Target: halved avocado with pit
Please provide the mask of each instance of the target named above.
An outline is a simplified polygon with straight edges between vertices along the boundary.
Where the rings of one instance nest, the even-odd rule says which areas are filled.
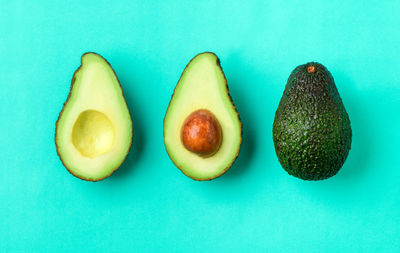
[[[167,152],[173,163],[187,176],[196,180],[211,180],[224,174],[231,166],[238,155],[241,143],[242,127],[238,114],[230,96],[226,80],[218,58],[214,53],[207,52],[199,54],[192,59],[186,67],[174,91],[164,119],[164,141]]]

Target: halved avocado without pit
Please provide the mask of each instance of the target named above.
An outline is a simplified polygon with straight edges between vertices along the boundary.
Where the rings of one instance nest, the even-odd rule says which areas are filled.
[[[186,175],[195,180],[211,180],[224,174],[231,166],[238,155],[241,143],[242,127],[240,119],[229,93],[227,83],[218,58],[214,53],[207,52],[199,54],[192,59],[186,67],[174,91],[164,119],[164,140],[167,153],[174,164]]]
[[[81,65],[74,74],[69,95],[57,120],[55,141],[58,154],[62,162],[69,172],[79,178],[90,181],[99,181],[111,175],[124,161],[130,149],[132,138],[132,121],[121,87],[113,69],[105,59],[96,53],[85,53],[81,59]]]

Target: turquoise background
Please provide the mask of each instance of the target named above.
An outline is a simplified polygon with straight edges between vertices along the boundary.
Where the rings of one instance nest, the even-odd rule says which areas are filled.
[[[399,56],[400,28],[400,1],[248,1],[244,4],[226,1],[91,1],[0,1],[0,169],[0,252],[363,252],[400,252],[400,157],[399,153],[400,65]],[[238,158],[231,169],[220,178],[207,182],[196,182],[183,175],[169,160],[163,144],[163,118],[174,88],[185,66],[194,55],[204,51],[213,51],[220,57],[233,99],[243,121],[243,144]],[[110,62],[120,79],[133,120],[134,130],[133,146],[123,166],[106,180],[95,183],[79,180],[68,173],[57,156],[54,141],[55,123],[69,90],[73,73],[80,63],[80,55],[87,51],[93,51],[102,55]],[[309,61],[320,61],[331,71],[352,123],[353,135],[352,149],[344,166],[337,176],[321,182],[305,182],[290,176],[282,169],[276,157],[272,140],[272,126],[274,115],[290,72],[297,66]]]

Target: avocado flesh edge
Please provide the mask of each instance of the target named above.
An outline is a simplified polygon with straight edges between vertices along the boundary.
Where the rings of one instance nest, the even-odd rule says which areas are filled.
[[[208,180],[213,179],[221,175],[228,170],[234,161],[238,154],[241,142],[241,124],[238,114],[229,94],[225,77],[219,64],[219,60],[215,54],[207,52],[195,56],[186,67],[176,87],[168,108],[164,121],[164,139],[167,152],[174,164],[186,175],[196,180]],[[217,153],[210,157],[205,158],[186,150],[182,143],[180,138],[181,128],[186,118],[193,112],[200,109],[205,109],[214,114],[221,126],[222,132],[222,143],[220,148]]]
[[[334,82],[333,77],[323,65],[313,62],[297,67],[290,76],[283,95],[275,115],[273,127],[273,138],[276,152],[279,160],[283,168],[291,175],[306,180],[322,180],[334,176],[340,169],[343,165],[351,148],[352,132],[349,118]],[[313,73],[308,73],[306,68],[312,65],[317,70]]]
[[[131,144],[132,136],[132,123],[128,108],[125,101],[121,87],[113,70],[107,61],[102,57],[95,53],[85,53],[81,59],[81,66],[76,70],[72,79],[70,92],[57,121],[55,140],[58,154],[64,165],[71,174],[82,179],[90,181],[98,181],[107,177],[121,165],[128,153]],[[103,114],[110,120],[114,133],[114,137],[112,146],[106,153],[93,157],[86,156],[80,152],[73,142],[72,132],[77,119],[88,110],[92,110]]]

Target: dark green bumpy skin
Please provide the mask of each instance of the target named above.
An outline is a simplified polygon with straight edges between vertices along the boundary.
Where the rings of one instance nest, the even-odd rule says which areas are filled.
[[[322,65],[318,63],[312,62],[296,67],[289,78],[279,105],[275,115],[273,126],[273,139],[277,156],[282,166],[289,174],[304,180],[322,180],[333,176],[337,173],[344,163],[351,147],[352,133],[349,118],[334,82],[333,78],[329,71]],[[313,66],[315,71],[312,73],[307,72],[307,68]]]

